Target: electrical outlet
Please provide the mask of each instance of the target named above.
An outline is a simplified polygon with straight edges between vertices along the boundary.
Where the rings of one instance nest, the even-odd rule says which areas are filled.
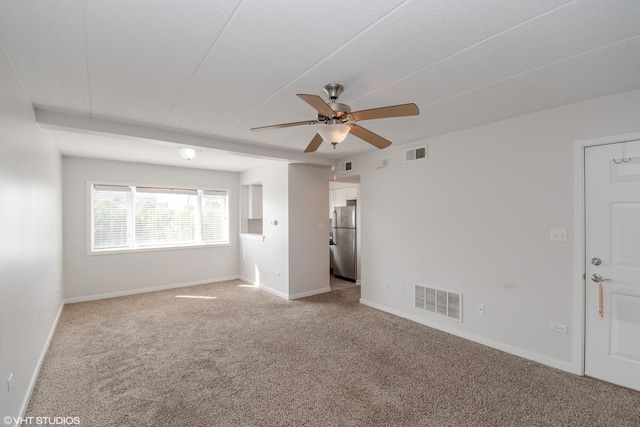
[[[11,391],[13,375],[15,374],[11,373],[8,378],[7,381],[7,391],[9,392]]]
[[[551,323],[551,330],[555,332],[566,334],[568,333],[568,326],[563,324],[553,323]]]
[[[567,229],[551,229],[551,241],[567,241]]]
[[[385,282],[382,282],[381,285],[383,289],[389,289],[389,284]]]
[[[485,305],[478,302],[476,310],[477,314],[481,315],[485,315]]]
[[[400,294],[404,294],[404,285],[398,285],[398,291]]]

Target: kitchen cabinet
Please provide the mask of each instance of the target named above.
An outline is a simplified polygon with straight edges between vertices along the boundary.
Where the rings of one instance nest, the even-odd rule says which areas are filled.
[[[356,187],[347,187],[346,189],[345,187],[346,193],[346,200],[357,200],[358,196],[358,188]]]
[[[341,207],[346,206],[347,194],[346,188],[338,188],[334,189],[334,206],[337,207]]]
[[[357,200],[358,196],[358,187],[354,186],[355,187],[349,187],[330,189],[329,192],[329,210],[330,216],[331,218],[336,207],[342,207],[347,205],[347,200]]]
[[[248,189],[248,219],[262,219],[263,215],[263,201],[262,186],[258,185],[250,185]]]

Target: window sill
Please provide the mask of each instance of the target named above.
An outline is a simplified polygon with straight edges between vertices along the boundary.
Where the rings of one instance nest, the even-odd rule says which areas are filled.
[[[247,240],[254,240],[263,241],[265,240],[265,236],[261,234],[247,233],[239,233],[240,239]]]
[[[138,248],[120,248],[89,251],[86,253],[89,255],[104,255],[117,254],[134,253],[177,250],[190,249],[202,249],[220,247],[227,247],[232,245],[228,242],[222,243],[192,244],[187,245],[171,246],[140,247]]]

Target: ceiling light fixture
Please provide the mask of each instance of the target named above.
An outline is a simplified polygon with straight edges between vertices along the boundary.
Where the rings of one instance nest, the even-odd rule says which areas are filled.
[[[337,144],[343,142],[346,137],[351,129],[349,125],[345,124],[324,124],[319,126],[318,132],[324,141],[333,144]]]
[[[186,160],[191,160],[196,157],[196,150],[186,147],[181,147],[177,148],[177,151],[180,156],[181,157]]]

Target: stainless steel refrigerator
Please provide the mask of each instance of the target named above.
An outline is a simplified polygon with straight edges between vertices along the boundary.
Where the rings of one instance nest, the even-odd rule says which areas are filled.
[[[333,214],[332,229],[332,238],[330,242],[331,254],[331,266],[334,275],[339,278],[355,282],[357,277],[356,272],[356,206],[348,206],[344,207],[336,207]]]

